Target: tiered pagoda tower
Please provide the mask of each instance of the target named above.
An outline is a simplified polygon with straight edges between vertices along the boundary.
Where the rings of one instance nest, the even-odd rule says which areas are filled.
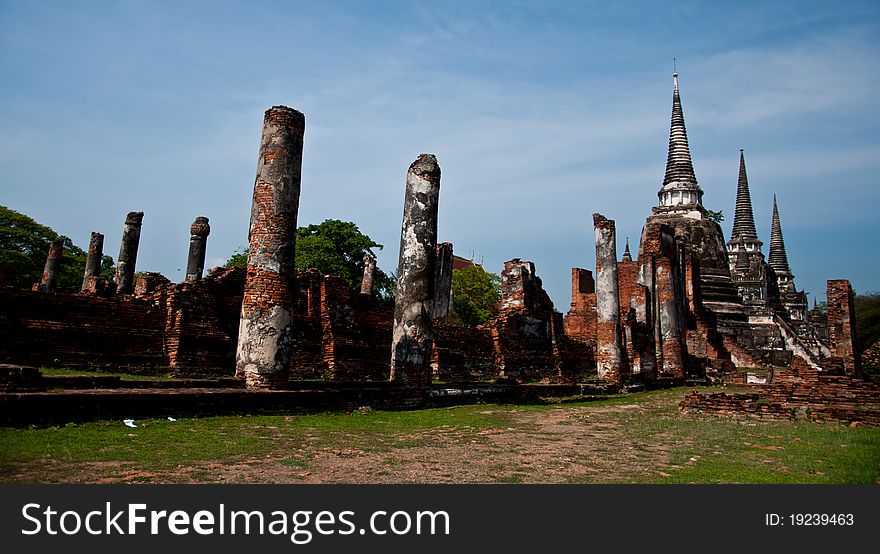
[[[742,306],[741,301],[732,282],[722,230],[718,223],[709,217],[709,213],[703,206],[703,191],[696,178],[689,147],[679,87],[678,74],[674,72],[672,108],[667,162],[662,185],[658,193],[659,204],[652,209],[652,214],[647,219],[647,223],[662,223],[672,227],[677,237],[694,252],[699,260],[700,282],[703,302],[709,309],[717,312],[738,313],[742,318]]]
[[[783,237],[776,196],[774,193],[769,260],[769,264],[775,273],[782,303],[792,321],[806,321],[808,303],[804,292],[796,289],[793,275],[790,268]]]
[[[731,238],[727,243],[727,254],[732,279],[742,300],[746,305],[764,307],[769,303],[771,291],[775,291],[772,281],[772,274],[761,250],[763,243],[758,238],[754,218],[743,149],[740,149],[740,158],[735,211]]]

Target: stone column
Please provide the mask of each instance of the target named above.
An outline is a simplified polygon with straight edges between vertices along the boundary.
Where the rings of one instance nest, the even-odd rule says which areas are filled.
[[[295,239],[301,182],[302,155],[305,118],[299,111],[283,106],[274,106],[265,112],[250,221],[247,269],[240,321],[236,360],[236,376],[245,379],[249,388],[285,386],[288,378],[291,355],[292,319],[295,277]]]
[[[390,380],[421,387],[430,383],[433,332],[432,327],[432,314],[434,299],[438,202],[441,172],[434,155],[422,154],[411,165],[407,174],[399,257],[398,276],[392,335],[391,366]]]
[[[97,277],[100,276],[101,263],[103,255],[103,243],[104,237],[102,233],[92,232],[90,238],[88,251],[81,290],[83,291],[87,290],[89,278],[93,276]]]
[[[435,296],[433,314],[435,320],[446,321],[450,307],[451,297],[452,265],[453,257],[453,247],[452,243],[445,242],[437,245],[436,250],[436,265]]]
[[[596,248],[596,294],[597,316],[597,346],[596,359],[598,374],[600,378],[613,383],[620,383],[623,369],[622,358],[619,293],[615,223],[600,214],[593,214]]]
[[[143,216],[143,212],[129,212],[126,219],[119,254],[117,261],[116,274],[117,292],[120,294],[131,294],[133,291],[135,267]]]
[[[361,290],[360,289],[361,294],[371,295],[376,271],[376,258],[369,253],[365,253],[363,257],[364,270],[362,279]]]
[[[63,250],[66,237],[62,236],[57,236],[50,244],[45,265],[40,284],[37,289],[49,292],[53,292],[57,284],[62,263]]]
[[[205,259],[207,238],[210,232],[210,227],[208,217],[198,216],[194,221],[190,228],[191,236],[188,257],[186,277],[186,281],[193,281],[201,279],[203,274]]]

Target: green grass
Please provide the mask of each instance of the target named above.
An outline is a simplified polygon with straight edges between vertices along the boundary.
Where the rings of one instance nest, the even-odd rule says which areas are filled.
[[[369,448],[377,452],[416,446],[422,442],[420,438],[407,435],[445,425],[465,428],[478,429],[498,423],[499,417],[479,414],[469,406],[405,412],[382,412],[296,416],[249,416],[182,419],[172,422],[164,419],[138,420],[134,429],[117,420],[28,429],[0,428],[0,481],[6,472],[3,467],[14,462],[29,462],[48,459],[64,462],[135,462],[145,470],[162,469],[195,462],[214,461],[230,461],[256,457],[277,456],[306,445],[323,448]]]
[[[875,483],[880,472],[880,429],[864,427],[851,428],[836,424],[780,421],[738,422],[715,417],[688,417],[669,430],[674,437],[691,445],[675,453],[672,463],[679,467],[661,482],[674,483],[753,483],[757,484],[808,483],[820,484],[833,483]]]
[[[105,372],[82,370],[77,370],[62,368],[41,367],[40,372],[45,376],[80,376],[101,377],[106,376],[119,377],[123,379],[134,380],[140,380],[171,379],[172,377],[167,373],[157,371],[155,375],[139,374],[133,374],[122,372]]]
[[[641,473],[587,473],[569,479],[574,482],[720,483],[875,483],[880,473],[880,429],[815,423],[680,414],[676,403],[687,391],[680,389],[645,392],[598,401],[560,405],[476,405],[406,411],[290,416],[246,416],[169,420],[162,419],[138,420],[136,428],[128,428],[120,420],[31,429],[0,428],[0,480],[61,481],[83,478],[84,463],[124,463],[146,473],[209,463],[227,464],[250,460],[267,459],[287,468],[312,470],[311,461],[317,452],[338,449],[341,456],[378,455],[384,461],[413,448],[429,457],[440,436],[446,444],[481,445],[488,454],[516,453],[521,443],[501,447],[481,431],[489,429],[511,431],[547,440],[569,441],[571,436],[537,436],[536,417],[552,410],[571,410],[576,416],[559,425],[576,433],[608,428],[608,440],[601,439],[598,450],[573,450],[572,458],[588,467],[590,457],[662,459],[662,464],[649,463]],[[531,482],[541,475],[530,467],[505,472],[501,466],[497,482]],[[15,475],[22,465],[30,468],[23,478]],[[474,467],[474,461],[460,461],[459,468]],[[200,467],[190,477],[198,478]]]

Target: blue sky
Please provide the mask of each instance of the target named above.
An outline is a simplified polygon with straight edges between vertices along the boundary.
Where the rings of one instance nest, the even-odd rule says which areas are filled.
[[[672,59],[676,58],[691,150],[707,209],[724,210],[726,239],[732,225],[739,150],[744,147],[758,232],[767,252],[773,193],[777,194],[787,249],[797,285],[823,300],[826,278],[850,278],[857,291],[880,290],[880,258],[877,253],[880,159],[880,7],[874,2],[300,2],[19,2],[0,0],[0,204],[25,213],[87,247],[90,230],[105,233],[105,252],[116,257],[126,212],[145,211],[137,270],[160,271],[175,281],[184,278],[190,223],[198,215],[209,216],[208,266],[218,265],[245,242],[263,110],[281,103],[302,110],[307,120],[299,225],[331,218],[352,221],[386,248],[379,253],[380,268],[395,271],[406,167],[422,152],[435,153],[442,168],[439,237],[495,272],[511,257],[533,260],[559,311],[569,309],[571,266],[595,268],[591,213],[599,212],[617,221],[619,254],[628,235],[635,249],[642,224],[656,201],[665,166],[672,87]]]

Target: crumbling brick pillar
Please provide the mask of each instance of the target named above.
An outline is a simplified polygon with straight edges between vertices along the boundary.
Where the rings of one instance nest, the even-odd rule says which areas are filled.
[[[371,253],[365,253],[363,257],[364,270],[362,280],[360,293],[368,295],[372,294],[372,293],[376,269],[376,259]]]
[[[206,244],[210,231],[209,221],[207,217],[199,216],[194,221],[190,228],[191,234],[187,266],[186,281],[193,281],[201,279],[204,268],[206,253]]]
[[[448,316],[451,298],[453,248],[452,243],[445,242],[437,245],[436,250],[436,270],[435,293],[433,316],[435,320],[445,321]]]
[[[104,237],[102,233],[92,232],[90,238],[82,285],[81,286],[81,291],[87,291],[89,283],[89,278],[93,276],[98,277],[100,276],[101,263],[103,255],[103,243]]]
[[[684,379],[684,354],[683,341],[684,317],[681,311],[688,305],[679,260],[681,255],[673,228],[659,223],[649,223],[643,228],[639,257],[641,266],[639,279],[646,287],[651,303],[650,315],[647,319],[653,324],[658,377],[670,379]]]
[[[570,337],[594,346],[596,338],[596,306],[595,283],[593,278],[592,271],[580,268],[572,268],[572,299],[569,312],[565,316],[564,323],[565,333]]]
[[[143,216],[143,212],[129,212],[126,218],[119,254],[117,261],[116,274],[117,292],[120,294],[131,294],[133,291],[135,269]]]
[[[658,256],[655,260],[656,284],[656,292],[658,308],[658,319],[660,327],[662,350],[662,361],[661,376],[676,379],[684,379],[684,369],[682,347],[682,327],[679,315],[679,304],[681,300],[676,294],[678,286],[675,271],[677,269],[671,257]]]
[[[46,261],[40,283],[34,287],[34,289],[49,292],[54,291],[58,281],[62,260],[64,244],[66,237],[59,236],[52,240],[49,247]]]
[[[254,186],[249,235],[249,247],[236,357],[236,376],[245,379],[248,388],[277,387],[287,383],[291,357],[292,319],[295,277],[295,239],[301,182],[301,172],[305,116],[298,111],[284,106],[274,106],[265,112],[257,172]]]
[[[593,214],[596,248],[596,294],[597,316],[597,344],[596,359],[598,375],[601,379],[615,383],[620,383],[623,370],[621,340],[620,311],[617,264],[615,223],[598,213]]]
[[[430,384],[433,333],[432,318],[434,299],[438,202],[441,172],[434,155],[422,154],[411,165],[407,174],[399,258],[397,286],[392,337],[390,379],[417,387]]]
[[[845,373],[859,375],[861,369],[859,356],[855,346],[857,342],[855,319],[854,296],[850,281],[844,280],[827,280],[827,310],[828,332],[830,343],[831,357],[840,359],[842,363]]]

